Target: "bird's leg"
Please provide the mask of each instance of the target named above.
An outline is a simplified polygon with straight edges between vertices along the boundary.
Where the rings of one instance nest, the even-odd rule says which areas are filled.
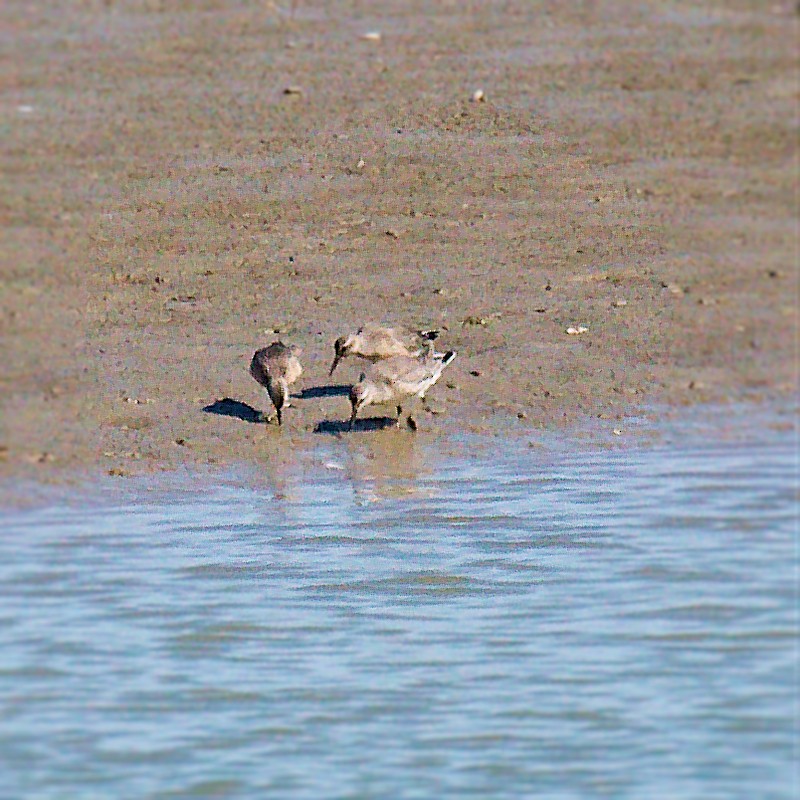
[[[256,422],[268,424],[272,418],[272,414],[268,411],[258,411],[257,413]]]
[[[411,413],[409,413],[406,419],[406,424],[408,428],[412,431],[417,431],[418,427],[417,423]]]
[[[402,406],[398,404],[396,408],[397,412],[397,427],[400,427],[400,420],[402,413]]]

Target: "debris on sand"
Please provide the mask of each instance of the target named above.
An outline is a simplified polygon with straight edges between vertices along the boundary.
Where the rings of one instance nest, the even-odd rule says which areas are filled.
[[[499,311],[486,316],[468,315],[462,322],[462,327],[473,326],[485,326],[491,323],[493,320],[500,319],[502,315]]]

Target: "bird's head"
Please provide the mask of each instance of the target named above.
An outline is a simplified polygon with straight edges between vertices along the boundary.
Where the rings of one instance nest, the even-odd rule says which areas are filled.
[[[329,376],[332,375],[342,358],[346,357],[350,351],[352,345],[351,340],[352,337],[339,337],[334,343],[334,349],[335,355],[329,372]]]

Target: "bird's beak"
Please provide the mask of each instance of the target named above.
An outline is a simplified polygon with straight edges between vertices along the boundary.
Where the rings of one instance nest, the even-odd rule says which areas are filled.
[[[332,365],[329,372],[329,378],[333,373],[341,359],[341,355],[337,353],[332,363]]]

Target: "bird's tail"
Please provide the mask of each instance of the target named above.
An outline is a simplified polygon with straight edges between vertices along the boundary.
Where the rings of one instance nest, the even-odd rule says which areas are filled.
[[[457,354],[455,350],[450,350],[452,351],[448,351],[441,356],[442,366],[446,366],[453,361]]]
[[[433,382],[435,382],[440,376],[445,367],[455,358],[457,352],[452,350],[445,353],[435,355],[435,360],[432,364],[432,372]],[[428,363],[431,364],[430,360]]]

